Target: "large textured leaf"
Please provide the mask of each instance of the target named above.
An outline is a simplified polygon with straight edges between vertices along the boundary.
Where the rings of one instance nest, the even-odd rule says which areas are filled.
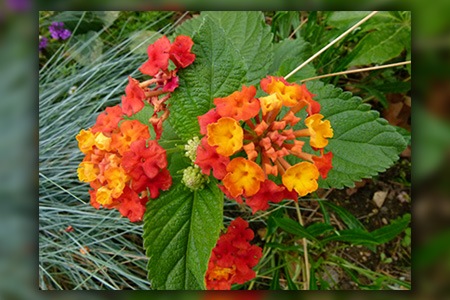
[[[223,29],[213,20],[210,17],[206,16],[201,26],[193,37],[194,45],[192,50],[196,55],[196,59],[193,64],[179,72],[179,87],[172,95],[170,99],[171,109],[171,114],[169,120],[180,137],[186,140],[194,136],[199,135],[199,127],[197,117],[207,112],[214,105],[212,100],[216,97],[224,97],[241,88],[246,72],[244,62],[240,55],[227,37]]]
[[[215,183],[211,183],[203,190],[191,192],[177,180],[168,192],[164,193],[156,200],[150,200],[148,204],[144,219],[144,247],[149,258],[148,269],[148,275],[152,289],[165,290],[194,290],[205,289],[204,277],[211,252],[217,241],[222,223],[223,196]]]
[[[398,155],[406,146],[406,141],[393,126],[389,125],[387,121],[379,117],[379,113],[370,109],[370,105],[363,104],[360,98],[352,96],[350,92],[345,92],[331,85],[324,85],[320,82],[309,82],[307,86],[322,106],[321,113],[330,121],[334,131],[334,137],[330,139],[326,150],[333,152],[333,168],[329,173],[326,180],[320,180],[320,186],[326,188],[330,187],[341,188],[345,186],[352,187],[355,182],[365,178],[369,178],[387,169],[398,159]]]
[[[272,43],[273,36],[268,25],[265,24],[263,12],[239,12],[233,11],[231,12],[206,12],[205,14],[216,20],[219,25],[224,29],[226,35],[238,51],[244,61],[247,71],[246,75],[247,79],[245,83],[249,85],[254,85],[259,83],[260,79],[266,77],[273,58]]]
[[[285,76],[311,56],[311,45],[301,37],[297,39],[286,39],[274,44],[274,57],[273,62],[269,70],[269,75]],[[312,64],[310,63],[287,79],[291,82],[311,77],[316,76],[315,70]]]

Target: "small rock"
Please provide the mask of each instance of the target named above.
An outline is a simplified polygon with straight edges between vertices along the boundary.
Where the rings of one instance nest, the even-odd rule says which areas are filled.
[[[380,208],[382,207],[387,195],[387,192],[385,191],[378,191],[374,193],[373,200],[376,205]]]

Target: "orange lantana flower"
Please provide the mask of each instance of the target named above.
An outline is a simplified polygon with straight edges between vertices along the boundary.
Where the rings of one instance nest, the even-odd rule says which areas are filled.
[[[237,197],[241,195],[252,196],[257,193],[260,187],[260,183],[265,180],[265,175],[263,171],[259,165],[251,161],[241,157],[239,157],[230,161],[230,162],[227,166],[227,174],[223,180],[223,185],[229,190],[231,197]]]
[[[238,121],[241,120],[245,121],[255,116],[259,113],[260,107],[259,101],[254,98],[256,94],[256,88],[253,86],[247,87],[243,86],[241,91],[237,91],[228,96],[224,98],[214,98],[214,103],[217,111],[220,116],[233,118]]]
[[[261,87],[266,93],[271,94],[277,93],[282,100],[284,106],[291,107],[297,105],[302,96],[302,90],[299,84],[292,83],[288,83],[284,78],[280,77],[266,76],[268,77],[261,80]]]

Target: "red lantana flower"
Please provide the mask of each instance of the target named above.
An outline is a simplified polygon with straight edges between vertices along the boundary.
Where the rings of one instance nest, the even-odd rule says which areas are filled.
[[[253,213],[254,213],[260,210],[267,210],[269,207],[269,201],[274,203],[278,203],[285,199],[289,199],[296,200],[298,196],[295,191],[289,192],[284,186],[280,186],[270,180],[267,180],[262,183],[258,192],[254,196],[246,198],[245,204],[251,207]]]
[[[239,217],[231,222],[226,233],[221,236],[212,252],[205,278],[207,290],[230,290],[233,283],[242,284],[256,277],[256,273],[251,269],[257,265],[262,256],[262,249],[256,245],[252,245],[248,242],[253,239],[254,235],[253,231],[248,226],[248,222]]]
[[[101,132],[108,135],[114,130],[118,127],[118,123],[123,119],[123,113],[122,108],[118,105],[114,106],[105,108],[105,112],[101,113],[97,118],[96,123],[92,126],[91,131],[94,133]]]
[[[187,36],[181,35],[177,36],[170,48],[170,52],[169,53],[170,59],[174,62],[176,66],[180,68],[184,68],[193,63],[195,59],[195,54],[190,52],[193,45],[192,39]]]
[[[170,47],[171,47],[169,39],[165,35],[152,44],[147,47],[148,60],[138,69],[143,73],[154,77],[160,70],[165,70],[168,68]]]
[[[126,96],[122,96],[122,110],[125,115],[130,116],[140,111],[144,106],[145,93],[139,85],[139,81],[129,76],[129,83],[125,89]]]
[[[230,161],[229,157],[224,156],[219,154],[215,151],[214,147],[209,145],[206,138],[202,138],[201,144],[197,149],[197,156],[195,162],[201,169],[203,174],[210,176],[211,168],[213,172],[213,176],[219,179],[223,179],[227,173],[226,167]]]

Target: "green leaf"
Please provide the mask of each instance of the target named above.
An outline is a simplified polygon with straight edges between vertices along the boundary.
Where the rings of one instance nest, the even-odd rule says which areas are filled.
[[[215,20],[224,30],[226,35],[243,59],[247,71],[245,84],[250,85],[254,85],[259,84],[260,79],[266,77],[273,58],[272,43],[273,36],[268,25],[265,24],[263,12],[239,12],[235,11],[223,12],[206,12],[205,15],[210,17]]]
[[[307,238],[311,240],[316,240],[316,238],[297,222],[291,219],[287,218],[273,218],[277,226],[287,232],[295,235],[302,238]]]
[[[214,21],[209,17],[205,17],[204,21],[201,26],[193,37],[194,44],[192,50],[196,55],[194,63],[187,68],[179,71],[179,87],[173,92],[169,102],[171,106],[171,114],[170,121],[177,134],[182,138],[186,140],[194,136],[199,136],[199,127],[197,117],[205,113],[214,106],[213,99],[217,97],[224,97],[241,88],[246,72],[243,60],[238,52],[227,37],[223,29]]]
[[[362,103],[360,97],[352,97],[351,93],[345,92],[331,85],[324,85],[320,82],[307,82],[307,88],[317,96],[313,97],[321,104],[321,113],[330,121],[334,131],[334,137],[329,140],[326,150],[333,152],[333,167],[326,180],[319,179],[320,187],[327,188],[332,187],[336,188],[353,187],[355,182],[365,178],[369,178],[387,169],[398,159],[398,155],[406,148],[406,141],[393,126],[389,125],[385,119],[380,118],[377,111],[370,110],[370,106]]]
[[[356,57],[351,61],[350,66],[374,64],[372,63],[379,64],[385,62],[400,55],[407,45],[411,43],[411,28],[402,23],[386,23],[384,24],[380,24],[375,31],[370,32],[365,35],[353,50],[357,53]]]
[[[163,35],[159,33],[154,31],[147,30],[143,30],[133,33],[130,37],[130,41],[129,46],[130,52],[132,52],[136,54],[142,54],[147,55],[147,49],[149,45],[153,43]]]
[[[302,38],[297,39],[286,39],[278,43],[274,44],[274,60],[269,70],[269,74],[280,76],[285,76],[311,56],[311,45]],[[316,76],[315,70],[312,64],[308,64],[303,68],[288,79],[289,82],[292,82],[303,79]]]
[[[201,25],[204,21],[204,18],[199,15],[185,21],[178,26],[175,30],[174,36],[183,35],[192,36],[190,37],[194,36],[199,29]]]
[[[393,221],[388,225],[370,232],[373,236],[380,244],[388,242],[394,238],[406,229],[410,223],[411,219],[411,215],[410,214],[406,214],[403,216]]]
[[[74,59],[79,63],[84,66],[88,66],[94,63],[94,62],[98,63],[97,60],[102,56],[103,50],[103,42],[98,33],[90,31],[86,33],[73,36],[70,42],[72,54]]]
[[[202,190],[191,192],[177,179],[169,191],[162,194],[157,200],[149,200],[144,218],[144,247],[149,258],[148,267],[148,275],[152,289],[165,290],[194,290],[205,289],[204,279],[211,252],[217,242],[222,223],[223,195],[214,181]]]
[[[338,206],[333,203],[329,201],[322,201],[323,205],[327,207],[332,209],[341,219],[346,225],[349,229],[358,229],[365,230],[365,228],[363,224],[352,214],[348,211],[342,207]]]
[[[370,233],[364,230],[358,229],[349,229],[345,230],[342,230],[335,234],[320,241],[324,244],[329,243],[327,242],[334,241],[347,242],[356,245],[374,246],[380,244],[376,238]]]
[[[317,237],[323,234],[330,232],[330,231],[334,231],[334,227],[329,224],[323,223],[313,223],[313,224],[307,227],[306,229],[312,236]]]

